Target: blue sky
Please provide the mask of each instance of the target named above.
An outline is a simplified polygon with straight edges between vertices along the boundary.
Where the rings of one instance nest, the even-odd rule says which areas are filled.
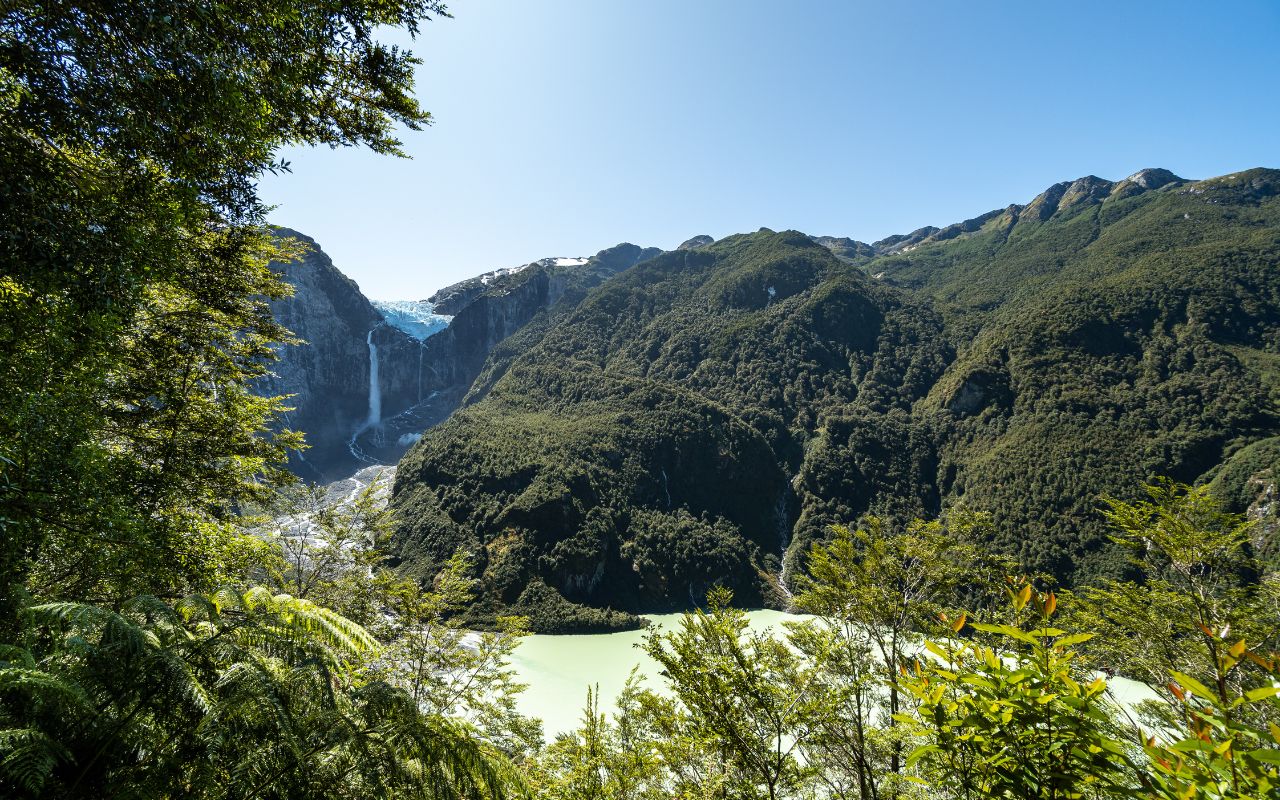
[[[1258,2],[756,2],[741,0],[454,0],[451,18],[429,22],[412,47],[422,58],[416,92],[437,123],[403,136],[411,161],[356,150],[289,150],[292,174],[265,177],[260,187],[275,222],[309,233],[374,299],[414,299],[464,277],[545,257],[587,255],[622,241],[669,248],[698,233],[720,236],[765,227],[874,240],[929,224],[943,225],[1030,198],[1053,182],[1091,174],[1115,180],[1144,167],[1166,167],[1185,177],[1208,177],[1254,166],[1280,167],[1280,1]]]

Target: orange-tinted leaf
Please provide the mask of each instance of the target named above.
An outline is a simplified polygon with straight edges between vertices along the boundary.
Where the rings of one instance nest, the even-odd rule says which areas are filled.
[[[1030,599],[1033,591],[1030,584],[1025,584],[1015,597],[1014,604],[1016,610],[1022,610]]]
[[[1245,657],[1249,659],[1259,666],[1268,671],[1274,671],[1274,662],[1268,659],[1265,659],[1252,652],[1245,652]]]

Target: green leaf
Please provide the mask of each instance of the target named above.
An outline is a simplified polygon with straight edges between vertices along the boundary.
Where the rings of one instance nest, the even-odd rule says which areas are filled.
[[[1278,695],[1280,695],[1280,686],[1269,686],[1267,687],[1261,687],[1244,693],[1244,698],[1249,702],[1253,702]]]
[[[1088,641],[1094,638],[1096,634],[1090,633],[1078,633],[1064,636],[1054,642],[1055,647],[1064,648]]]
[[[940,752],[941,748],[936,745],[928,744],[916,748],[908,757],[905,763],[906,769],[912,769],[921,758],[931,753]]]
[[[1248,758],[1270,764],[1280,765],[1280,750],[1270,749],[1258,749],[1241,754]]]
[[[997,634],[1030,644],[1038,644],[1037,640],[1033,637],[1020,629],[1009,625],[996,625],[984,623],[970,623],[970,627],[980,631]]]
[[[1202,699],[1214,704],[1218,702],[1217,696],[1201,683],[1193,677],[1177,671],[1171,671],[1170,674],[1180,685]]]

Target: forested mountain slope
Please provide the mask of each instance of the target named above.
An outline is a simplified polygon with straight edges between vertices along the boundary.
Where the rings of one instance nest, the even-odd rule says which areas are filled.
[[[603,283],[573,310],[547,316],[494,352],[461,411],[426,436],[402,461],[393,500],[402,517],[395,544],[405,569],[425,574],[458,548],[472,552],[488,593],[477,615],[515,607],[544,629],[615,626],[624,620],[585,607],[643,610],[688,606],[717,581],[732,585],[744,602],[785,602],[784,572],[829,525],[872,513],[891,516],[931,515],[957,501],[993,515],[992,542],[1033,569],[1050,571],[1066,583],[1084,583],[1125,570],[1096,511],[1101,493],[1123,494],[1154,474],[1194,480],[1278,430],[1269,394],[1280,329],[1280,173],[1261,169],[1197,183],[1151,169],[1118,183],[1092,178],[1056,185],[1032,201],[945,228],[930,228],[871,244],[768,230],[663,254]],[[1244,481],[1272,450],[1257,447],[1218,482],[1247,497]]]
[[[425,337],[401,330],[364,296],[355,282],[341,273],[313,238],[282,227],[277,234],[299,241],[307,250],[299,260],[271,265],[293,288],[293,294],[270,303],[274,319],[293,333],[298,341],[279,348],[270,374],[256,383],[256,390],[264,396],[287,395],[291,410],[282,417],[283,426],[305,433],[308,449],[292,456],[288,467],[305,480],[325,482],[346,478],[368,464],[394,464],[420,432],[446,418],[459,405],[493,348],[554,307],[569,308],[604,279],[661,251],[623,243],[585,259],[545,259],[513,269],[497,270],[439,291],[431,299],[440,313],[448,315],[448,326]]]

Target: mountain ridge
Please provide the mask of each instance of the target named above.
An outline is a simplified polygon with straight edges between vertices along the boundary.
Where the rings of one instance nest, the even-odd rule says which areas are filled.
[[[835,522],[851,523],[870,511],[898,519],[931,515],[960,501],[994,515],[991,545],[1073,585],[1124,573],[1126,561],[1107,541],[1095,508],[1101,491],[1126,491],[1154,473],[1196,479],[1248,443],[1277,432],[1265,387],[1268,371],[1240,360],[1229,347],[1266,355],[1277,347],[1280,294],[1271,269],[1278,260],[1276,171],[1253,170],[1203,181],[1182,181],[1166,171],[1145,170],[1116,183],[1088,177],[1056,185],[1029,202],[917,236],[893,239],[865,262],[831,247],[855,248],[854,241],[763,230],[662,254],[600,284],[577,306],[522,334],[521,346],[491,358],[460,411],[416,445],[401,463],[393,502],[403,516],[393,544],[403,569],[426,576],[438,559],[460,548],[472,553],[490,614],[505,608],[530,614],[541,629],[593,629],[620,624],[603,609],[649,610],[686,606],[697,588],[718,580],[763,603],[784,603],[779,576],[803,563],[803,551]],[[755,477],[781,472],[787,480],[746,491],[715,473],[745,467]],[[701,428],[671,415],[670,402],[693,413],[707,401],[730,416]],[[755,432],[769,449],[724,444],[734,419]],[[689,471],[689,448],[719,453],[721,467]],[[723,497],[748,507],[767,506],[750,525],[730,515]],[[704,542],[707,555],[672,556],[683,537]],[[1254,310],[1241,318],[1222,297]],[[757,527],[759,517],[773,520],[772,535]]]

